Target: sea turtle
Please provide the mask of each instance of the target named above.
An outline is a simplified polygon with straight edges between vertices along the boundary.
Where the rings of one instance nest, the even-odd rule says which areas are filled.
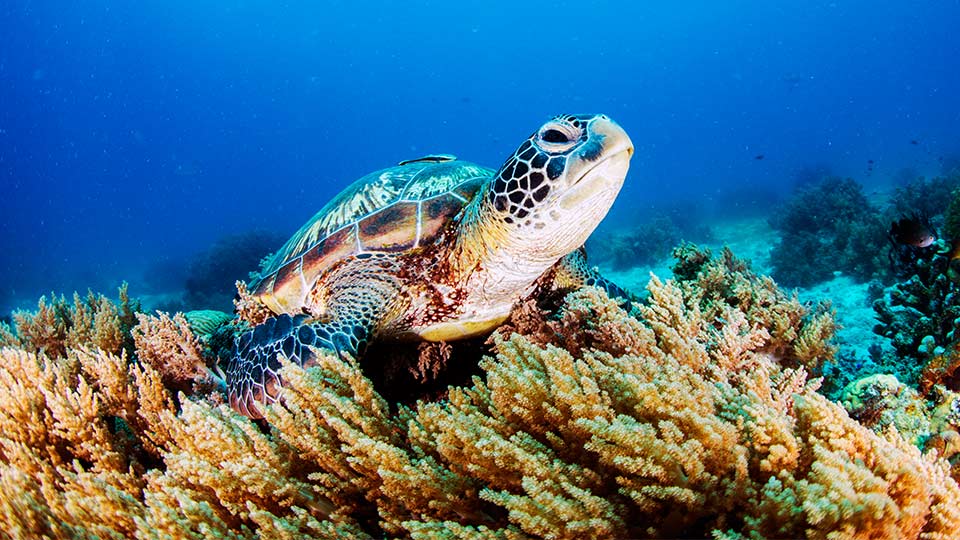
[[[371,339],[446,341],[486,334],[504,321],[518,302],[549,287],[603,286],[612,296],[629,297],[624,291],[586,266],[582,244],[605,216],[622,187],[634,145],[623,129],[605,115],[563,115],[551,119],[525,140],[497,171],[441,154],[403,162],[361,177],[326,205],[267,261],[250,290],[276,315],[237,338],[226,374],[230,405],[247,416],[261,416],[260,404],[276,401],[280,392],[278,353],[304,366],[313,360],[312,346],[357,356]]]

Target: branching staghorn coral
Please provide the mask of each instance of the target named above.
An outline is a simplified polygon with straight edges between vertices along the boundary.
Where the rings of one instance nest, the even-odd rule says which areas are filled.
[[[734,283],[739,294],[717,297],[698,293],[690,283],[652,280],[639,319],[632,318],[596,288],[568,294],[556,316],[528,311],[525,320],[492,336],[492,350],[470,386],[452,387],[442,400],[397,407],[383,399],[355,361],[318,352],[316,365],[306,368],[286,364],[282,370],[284,398],[259,424],[198,396],[174,395],[151,364],[100,351],[72,348],[63,359],[7,347],[0,355],[0,532],[7,537],[196,538],[410,537],[415,538],[607,538],[611,537],[824,538],[844,537],[951,538],[960,527],[960,491],[944,461],[922,455],[893,431],[880,436],[852,421],[842,408],[820,396],[794,353],[807,313],[798,314],[792,334],[770,332],[769,319],[783,315],[762,282],[734,280],[735,269],[717,283]],[[731,302],[750,286],[756,287],[748,302]]]

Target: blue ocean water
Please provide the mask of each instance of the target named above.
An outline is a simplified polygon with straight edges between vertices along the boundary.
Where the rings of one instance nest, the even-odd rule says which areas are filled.
[[[109,1],[57,2],[5,0],[0,9],[0,313],[31,304],[44,292],[93,289],[108,292],[123,280],[131,281],[133,295],[178,287],[193,259],[225,236],[261,229],[285,238],[344,186],[366,172],[428,153],[449,153],[496,168],[549,115],[571,112],[605,112],[628,130],[637,148],[628,180],[604,227],[624,226],[650,209],[684,202],[711,220],[736,212],[764,211],[790,190],[799,169],[821,165],[870,186],[886,187],[904,167],[929,176],[960,154],[960,39],[956,32],[960,2],[841,1],[765,2],[758,1],[641,3],[607,2],[266,2]]]

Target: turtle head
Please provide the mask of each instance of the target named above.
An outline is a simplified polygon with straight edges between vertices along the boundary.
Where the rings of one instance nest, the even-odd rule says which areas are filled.
[[[606,116],[598,115],[563,115],[551,119],[525,140],[500,169],[490,184],[485,203],[486,217],[499,224],[505,240],[521,250],[525,258],[554,261],[581,246],[605,216],[618,194],[624,180],[634,148],[630,139],[622,128]]]

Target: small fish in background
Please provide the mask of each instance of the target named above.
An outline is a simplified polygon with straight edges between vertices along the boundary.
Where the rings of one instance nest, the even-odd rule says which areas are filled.
[[[911,140],[910,139],[910,144],[913,145],[918,145],[919,143],[919,141],[915,139]]]
[[[765,157],[765,155],[763,154],[759,154],[754,157],[755,160],[763,160]]]
[[[892,222],[888,235],[891,241],[897,246],[910,246],[916,248],[925,248],[933,245],[937,238],[936,232],[928,218],[916,213],[910,216],[906,216],[896,221]]]
[[[872,174],[874,167],[874,160],[870,159],[867,162],[867,167],[866,171],[867,175],[868,175]]]

